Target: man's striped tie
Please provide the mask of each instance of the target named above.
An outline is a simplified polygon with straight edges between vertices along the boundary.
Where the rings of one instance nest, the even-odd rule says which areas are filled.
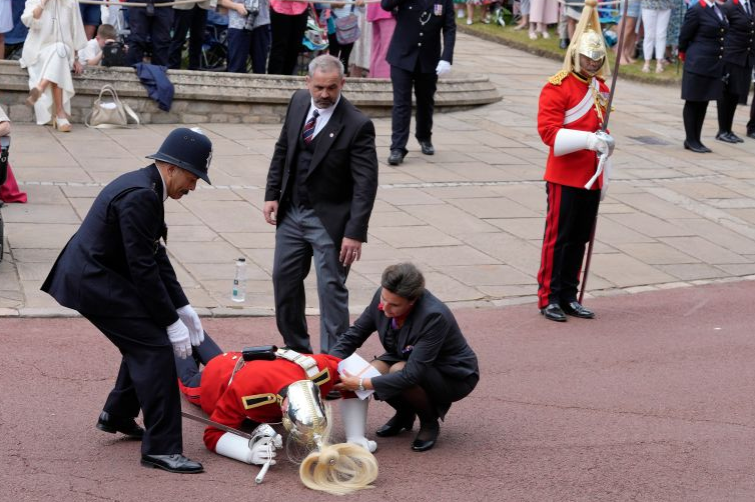
[[[312,116],[305,125],[302,133],[302,137],[305,143],[308,144],[312,141],[314,134],[315,127],[317,118],[319,116],[319,112],[315,109]]]

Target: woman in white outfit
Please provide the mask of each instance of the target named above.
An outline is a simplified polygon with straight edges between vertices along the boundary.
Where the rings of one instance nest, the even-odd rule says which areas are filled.
[[[668,25],[669,25],[672,4],[672,0],[641,0],[641,12],[644,29],[643,51],[644,61],[642,71],[646,73],[650,72],[650,62],[655,53],[656,65],[655,73],[661,73],[664,69],[664,63]]]
[[[26,103],[34,107],[37,124],[43,125],[51,122],[59,131],[67,132],[72,129],[68,117],[70,110],[70,100],[75,94],[71,72],[72,68],[76,74],[81,73],[82,67],[76,58],[76,52],[84,47],[87,41],[78,4],[75,0],[26,0],[25,9],[20,19],[29,29],[20,60],[20,65],[28,70],[30,92]]]

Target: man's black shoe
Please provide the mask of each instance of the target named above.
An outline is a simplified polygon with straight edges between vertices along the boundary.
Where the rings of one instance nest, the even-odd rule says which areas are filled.
[[[119,432],[131,438],[138,439],[142,439],[145,431],[135,422],[133,418],[118,418],[111,416],[107,412],[103,411],[100,415],[95,428],[105,432],[114,434]]]
[[[377,429],[376,435],[380,437],[389,437],[397,435],[404,430],[410,431],[412,429],[415,417],[414,414],[408,415],[401,415],[397,413],[384,425]]]
[[[546,319],[558,322],[563,322],[568,321],[564,312],[558,304],[553,303],[548,305],[540,311],[542,315],[544,315]]]
[[[395,149],[391,151],[387,162],[391,165],[400,165],[403,161],[405,154],[402,150]]]
[[[715,139],[717,140],[728,143],[737,143],[737,140],[733,138],[730,134],[730,133],[724,131],[720,131],[716,134]]]
[[[421,152],[426,155],[434,155],[435,152],[434,147],[430,141],[419,141],[419,143],[421,147]]]
[[[567,49],[570,42],[570,40],[568,39],[560,39],[559,46],[559,48],[563,50]]]
[[[595,317],[595,313],[581,305],[578,301],[571,301],[573,302],[563,303],[561,306],[562,310],[568,315],[581,318],[587,319],[591,319]]]
[[[708,153],[712,151],[700,143],[696,143],[688,142],[686,139],[684,142],[684,148],[688,150],[692,151],[696,153]]]
[[[744,143],[744,141],[743,139],[732,132],[729,132],[728,135],[729,137],[738,143]]]
[[[141,462],[143,466],[163,469],[169,472],[178,473],[198,473],[203,472],[203,466],[198,462],[193,461],[180,454],[173,454],[171,455],[142,455]]]

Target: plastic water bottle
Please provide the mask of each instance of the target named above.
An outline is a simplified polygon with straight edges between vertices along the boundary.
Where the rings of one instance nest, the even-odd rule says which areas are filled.
[[[245,301],[246,287],[247,273],[246,262],[245,258],[239,258],[236,263],[235,276],[233,281],[232,296],[232,301],[240,303]]]

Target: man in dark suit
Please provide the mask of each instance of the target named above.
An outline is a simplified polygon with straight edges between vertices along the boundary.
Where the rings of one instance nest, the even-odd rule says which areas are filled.
[[[207,174],[212,152],[211,142],[206,136],[194,130],[179,128],[170,133],[157,153],[150,156],[156,162],[145,168],[124,174],[107,185],[97,197],[79,229],[65,246],[42,287],[62,305],[78,311],[98,328],[121,351],[122,359],[118,376],[97,423],[97,428],[110,433],[120,432],[142,440],[142,465],[179,473],[194,473],[203,471],[202,465],[182,456],[181,408],[173,354],[184,358],[191,354],[191,345],[199,345],[204,338],[201,322],[182,290],[160,239],[167,240],[163,203],[167,197],[179,199],[194,189],[199,178],[209,183]],[[142,409],[145,430],[133,420]]]
[[[722,95],[717,101],[719,128],[716,139],[729,143],[740,143],[745,141],[732,132],[733,119],[738,103],[746,103],[751,85],[753,67],[755,63],[755,12],[753,11],[752,0],[729,0],[720,8],[729,22],[729,30],[725,39],[723,61],[724,59],[724,72],[727,76]]]
[[[387,60],[391,67],[394,103],[392,115],[392,137],[388,162],[392,165],[400,165],[408,151],[406,147],[409,136],[412,106],[412,86],[416,97],[416,136],[423,154],[434,155],[434,148],[431,141],[433,120],[434,96],[438,77],[451,71],[456,29],[454,5],[453,0],[381,0],[383,10],[395,12],[396,26],[387,54]]]
[[[128,7],[128,20],[130,31],[128,39],[127,65],[132,66],[143,61],[145,53],[151,53],[151,63],[160,66],[169,66],[171,39],[171,30],[174,18],[174,9],[169,7],[155,7],[154,3],[163,3],[163,0],[146,0],[147,7]],[[131,2],[144,3],[145,0],[127,0]]]
[[[477,357],[463,335],[452,313],[445,304],[425,289],[423,274],[411,263],[400,263],[386,267],[381,278],[381,286],[376,292],[371,303],[345,334],[341,335],[331,354],[344,359],[354,353],[376,331],[386,352],[370,362],[382,375],[372,378],[344,375],[335,389],[353,391],[375,390],[376,397],[387,402],[397,411],[393,418],[375,432],[380,437],[394,436],[405,430],[411,430],[416,414],[420,420],[420,430],[412,444],[412,450],[418,452],[427,451],[433,447],[439,433],[438,418],[443,418],[453,403],[466,397],[476,386],[480,377]]]
[[[334,56],[322,55],[311,61],[306,79],[308,90],[297,91],[291,99],[280,136],[276,144],[268,175],[263,213],[266,221],[277,226],[273,278],[277,325],[287,347],[302,353],[312,353],[305,314],[305,281],[313,256],[315,261],[321,322],[320,337],[320,351],[327,354],[338,336],[349,326],[348,293],[345,283],[350,266],[360,258],[377,189],[378,165],[375,149],[375,131],[372,121],[340,94],[345,81],[343,65]]]

